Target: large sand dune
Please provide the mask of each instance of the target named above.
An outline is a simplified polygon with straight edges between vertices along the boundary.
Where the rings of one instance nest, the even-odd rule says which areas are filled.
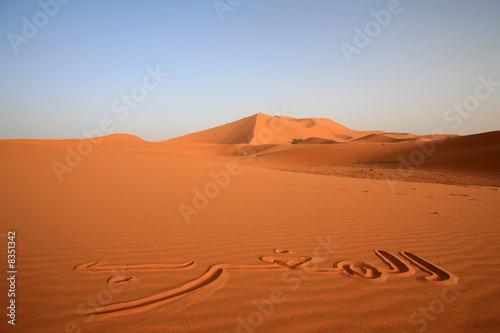
[[[367,135],[375,133],[352,130],[328,119],[314,119],[310,118],[302,119],[297,119],[286,116],[276,116],[274,117],[259,113],[258,114],[224,125],[203,131],[183,136],[173,139],[164,142],[173,144],[186,143],[206,143],[229,144],[239,144],[243,143],[252,144],[258,144],[267,141],[266,143],[278,144],[289,143],[294,139],[299,138],[305,139],[312,137],[317,137],[334,140],[337,142],[346,142]],[[266,135],[271,132],[274,134],[272,140],[266,140]]]
[[[7,231],[16,230],[16,327],[10,327],[5,317],[0,324],[0,332],[432,332],[498,332],[500,321],[499,261],[500,241],[500,200],[499,181],[500,131],[466,136],[419,136],[414,134],[351,130],[328,119],[297,119],[259,114],[216,128],[157,143],[124,134],[84,140],[0,140],[0,199],[2,204],[0,238],[6,257]],[[4,294],[10,287],[5,277],[0,283]],[[6,296],[0,300],[6,310]],[[292,145],[294,139],[304,140]]]

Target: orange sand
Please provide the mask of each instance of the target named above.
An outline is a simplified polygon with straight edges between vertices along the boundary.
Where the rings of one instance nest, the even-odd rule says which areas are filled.
[[[7,231],[16,230],[16,327],[7,324],[8,284],[4,277],[0,282],[2,313],[1,332],[413,332],[498,332],[500,328],[500,267],[498,257],[500,250],[500,131],[466,136],[420,136],[404,133],[354,131],[327,119],[297,119],[259,114],[233,123],[159,143],[146,142],[134,136],[119,135],[87,140],[1,140],[0,178],[2,271],[6,274]],[[450,185],[449,179],[458,179],[461,185]],[[292,139],[304,139],[300,143],[291,144]]]

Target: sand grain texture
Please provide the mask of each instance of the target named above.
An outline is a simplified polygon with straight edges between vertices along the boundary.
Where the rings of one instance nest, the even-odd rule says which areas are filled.
[[[420,142],[437,142],[431,137],[420,137],[414,134],[354,131],[327,119],[296,119],[258,114],[217,128],[158,143],[147,142],[133,136],[119,135],[104,138],[60,183],[51,166],[54,160],[64,164],[69,146],[77,149],[80,140],[0,140],[1,233],[16,229],[17,255],[17,313],[15,330],[2,319],[0,332],[64,332],[68,328],[89,332],[416,332],[425,328],[425,332],[497,332],[500,328],[500,262],[500,192],[498,188],[500,131],[469,136],[447,136],[412,174],[399,178],[390,187],[386,179],[334,175],[341,170],[352,170],[367,165],[397,173],[400,155],[408,159]],[[213,176],[227,171],[230,164],[242,169],[208,198],[208,204],[186,220],[178,206],[182,204],[192,207],[196,191],[204,192],[208,184],[215,183]],[[465,185],[434,184],[420,176],[433,171],[464,179]],[[9,289],[5,279],[1,280],[0,290]],[[488,186],[474,184],[485,179],[491,182]],[[292,139],[305,140],[291,145]]]

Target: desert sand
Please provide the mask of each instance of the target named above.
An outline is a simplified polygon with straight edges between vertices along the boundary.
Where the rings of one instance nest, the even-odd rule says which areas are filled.
[[[355,131],[328,119],[304,119],[258,114],[215,128],[160,142],[148,142],[134,136],[122,134],[83,140],[0,140],[0,178],[2,271],[6,274],[8,231],[16,231],[15,327],[7,323],[9,281],[1,278],[2,332],[433,332],[498,332],[500,328],[500,190],[500,131],[465,136]]]

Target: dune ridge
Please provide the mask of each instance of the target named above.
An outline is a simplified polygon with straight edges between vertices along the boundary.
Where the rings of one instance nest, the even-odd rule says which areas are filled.
[[[293,139],[306,139],[314,137],[331,140],[338,142],[347,142],[368,135],[376,133],[384,133],[380,131],[358,131],[350,129],[326,118],[309,118],[297,119],[285,116],[271,116],[259,113],[252,116],[220,126],[180,137],[164,141],[164,143],[173,144],[196,143],[237,144],[262,144],[265,139],[259,139],[259,135],[267,132],[273,134],[271,140],[266,140],[265,144],[284,144],[292,142]]]
[[[305,140],[301,143],[335,143],[358,142],[368,142],[377,143],[431,140],[446,139],[457,135],[429,135],[421,136],[409,133],[396,133],[380,131],[360,131],[351,129],[326,118],[302,118],[298,119],[287,116],[271,116],[260,113],[221,126],[163,141],[168,144],[206,143],[217,144],[289,144],[295,139]],[[272,136],[264,137],[271,132]]]

